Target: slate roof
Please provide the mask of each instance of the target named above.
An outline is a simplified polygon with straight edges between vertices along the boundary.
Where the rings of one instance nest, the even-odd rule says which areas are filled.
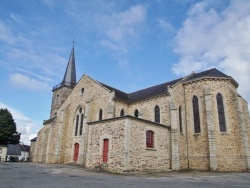
[[[17,145],[8,144],[7,155],[21,155],[21,149],[18,143]]]
[[[53,87],[52,91],[54,91],[59,88],[65,86],[73,88],[76,84],[76,76],[75,59],[74,51],[74,47],[73,45],[72,49],[67,66],[63,79],[61,83]]]
[[[139,100],[148,98],[154,96],[160,95],[168,92],[168,89],[167,91],[168,86],[174,85],[175,83],[179,82],[182,78],[175,80],[158,85],[148,88],[141,90],[128,94],[129,98],[129,102],[133,102]]]
[[[126,93],[117,89],[107,85],[99,82],[102,85],[108,89],[112,91],[114,90],[115,92],[115,97],[119,99],[125,100],[127,102],[133,102],[135,101],[144,99],[163,94],[168,93],[168,86],[171,86],[177,83],[183,79],[184,78],[180,78],[175,80],[161,84],[144,89],[130,93]],[[232,79],[233,78],[223,73],[215,68],[213,68],[199,73],[195,73],[185,80],[185,82],[203,78],[221,78],[229,78],[233,80],[236,84],[237,86],[237,82]]]
[[[185,81],[188,81],[202,78],[207,77],[215,77],[219,78],[217,77],[231,78],[231,77],[223,73],[215,68],[212,69],[198,73],[196,75],[196,73],[187,80]]]
[[[21,144],[12,145],[14,144],[8,144],[7,155],[21,155],[21,151],[24,151],[29,152],[30,148],[30,146]]]
[[[37,137],[34,138],[30,140],[32,142],[37,141]]]

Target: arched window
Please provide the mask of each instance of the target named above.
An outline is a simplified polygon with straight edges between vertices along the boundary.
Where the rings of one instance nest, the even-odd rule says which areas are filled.
[[[80,93],[82,96],[84,92],[84,88],[81,88]]]
[[[84,111],[82,107],[79,107],[77,110],[76,114],[75,129],[75,134],[74,134],[75,136],[82,135],[83,125]],[[80,124],[80,130],[78,133],[79,127]]]
[[[76,121],[75,134],[75,136],[77,136],[78,130],[79,119],[79,115],[77,113]]]
[[[82,135],[83,123],[83,114],[81,114],[80,127],[80,135]]]
[[[138,118],[139,114],[139,111],[136,109],[134,113],[134,116]]]
[[[155,122],[160,123],[160,109],[158,105],[155,107]]]
[[[180,133],[182,133],[183,132],[182,127],[182,116],[181,105],[179,108],[179,125]]]
[[[120,113],[120,116],[124,116],[124,109],[122,109]]]
[[[194,96],[192,101],[193,105],[193,113],[194,127],[194,131],[195,133],[199,133],[201,132],[200,125],[200,119],[199,110],[199,106],[198,97],[196,96]]]
[[[154,132],[150,130],[149,130],[147,131],[146,132],[146,144],[147,148],[154,148]]]
[[[99,111],[99,120],[103,120],[102,119],[103,112],[101,108]]]
[[[220,132],[226,132],[226,124],[225,119],[224,108],[222,95],[219,92],[219,95],[218,93],[216,97],[217,101],[217,106],[218,114],[219,122]]]

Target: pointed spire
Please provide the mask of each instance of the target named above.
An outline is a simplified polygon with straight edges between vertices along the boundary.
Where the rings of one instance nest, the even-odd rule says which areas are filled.
[[[74,43],[72,49],[70,56],[66,70],[64,76],[62,83],[63,85],[67,86],[74,87],[76,83],[76,77],[75,62],[74,47]]]
[[[76,84],[76,74],[75,63],[74,46],[75,42],[73,42],[73,46],[71,52],[68,63],[63,79],[61,83],[53,87],[53,92],[57,89],[61,87],[65,86],[69,87],[74,88],[74,87]]]

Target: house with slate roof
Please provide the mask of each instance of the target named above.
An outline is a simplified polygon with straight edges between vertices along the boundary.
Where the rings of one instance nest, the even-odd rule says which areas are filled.
[[[192,73],[184,77],[131,93],[127,93],[98,81],[87,75],[83,75],[80,80],[76,81],[75,59],[73,46],[65,73],[62,82],[54,87],[49,119],[43,122],[43,126],[36,138],[31,140],[32,162],[53,163],[60,163],[67,164],[72,163],[81,165],[89,169],[101,169],[121,173],[125,172],[144,171],[160,172],[162,171],[191,169],[217,171],[245,171],[250,169],[250,133],[248,103],[237,91],[238,83],[231,77],[214,68],[198,73]]]
[[[7,155],[7,161],[29,161],[29,154],[30,146],[22,144],[18,144],[14,145],[12,144],[8,144]]]

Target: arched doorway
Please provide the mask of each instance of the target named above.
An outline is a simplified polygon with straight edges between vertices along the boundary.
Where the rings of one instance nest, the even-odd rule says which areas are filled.
[[[75,162],[78,161],[79,151],[79,145],[80,144],[76,143],[74,145],[74,160]]]
[[[108,157],[109,145],[109,140],[107,139],[102,140],[104,141],[103,144],[103,161],[104,163],[108,161]]]

